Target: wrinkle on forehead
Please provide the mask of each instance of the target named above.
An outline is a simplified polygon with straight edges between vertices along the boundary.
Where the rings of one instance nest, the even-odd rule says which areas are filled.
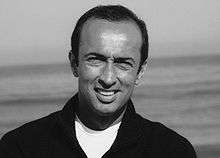
[[[101,38],[106,41],[113,42],[121,42],[126,40],[126,36],[123,34],[118,34],[114,33],[104,32],[103,34],[102,32]]]
[[[105,32],[101,34],[102,42],[102,43],[105,48],[103,49],[107,50],[111,50],[120,51],[121,47],[124,45],[127,40],[127,38],[125,34],[120,34],[109,32]]]

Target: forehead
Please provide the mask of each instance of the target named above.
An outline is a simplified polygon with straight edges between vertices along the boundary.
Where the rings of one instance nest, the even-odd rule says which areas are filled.
[[[140,30],[136,23],[135,23],[131,21],[127,21],[111,22],[106,20],[100,19],[91,19],[86,22],[85,23],[82,29],[80,38],[80,42],[81,44],[85,44],[85,43],[90,45],[97,44],[99,41],[104,40],[109,42],[118,43],[126,42],[128,46],[136,47],[140,48],[142,43],[142,39]]]

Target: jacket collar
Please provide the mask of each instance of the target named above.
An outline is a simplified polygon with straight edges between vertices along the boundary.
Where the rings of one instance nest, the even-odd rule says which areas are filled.
[[[127,107],[124,116],[123,116],[121,125],[120,125],[118,133],[116,139],[113,144],[111,148],[112,150],[116,150],[131,143],[136,142],[140,137],[142,133],[141,130],[141,120],[137,114],[136,113],[132,102],[129,98],[129,100],[126,104]],[[77,139],[76,140],[75,125],[74,121],[75,119],[75,109],[78,104],[78,94],[76,94],[66,103],[59,116],[59,124],[61,128],[60,129],[63,133],[65,138],[73,147],[77,147],[78,149],[79,145]]]
[[[121,125],[119,128],[117,136],[114,143],[113,144],[111,148],[114,150],[116,150],[120,148],[128,145],[137,141],[140,137],[142,133],[141,130],[141,121],[135,111],[134,106],[131,100],[132,99],[129,99],[126,106],[127,106],[124,116],[123,116]]]

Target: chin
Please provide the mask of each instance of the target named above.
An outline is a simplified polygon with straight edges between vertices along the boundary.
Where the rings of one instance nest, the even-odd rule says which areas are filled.
[[[100,116],[111,116],[119,112],[124,107],[116,105],[114,102],[109,104],[97,103],[95,107],[92,108],[94,108],[96,113]]]

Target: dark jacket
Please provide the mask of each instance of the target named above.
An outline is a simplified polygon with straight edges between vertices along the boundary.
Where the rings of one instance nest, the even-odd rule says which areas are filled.
[[[78,103],[77,95],[68,101],[62,110],[51,114],[45,117],[26,124],[4,135],[0,142],[0,157],[3,158],[86,158],[85,154],[81,148],[76,138],[74,120],[74,108]],[[195,152],[191,144],[186,139],[170,129],[161,124],[147,120],[143,118],[135,112],[132,102],[129,99],[127,108],[117,135],[116,139],[110,149],[104,154],[103,158],[145,158],[195,158],[196,156]]]

